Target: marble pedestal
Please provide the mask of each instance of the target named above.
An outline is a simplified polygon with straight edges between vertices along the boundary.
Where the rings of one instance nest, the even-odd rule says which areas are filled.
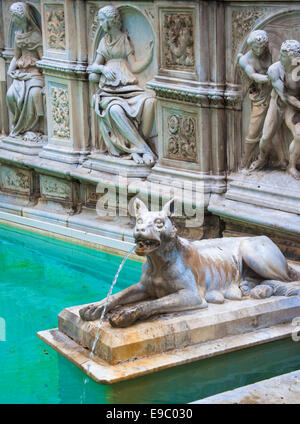
[[[155,316],[145,321],[124,329],[112,328],[107,320],[104,321],[96,347],[94,359],[90,359],[89,354],[97,332],[98,321],[86,322],[80,319],[79,310],[82,306],[76,306],[64,309],[58,316],[58,328],[39,332],[38,336],[48,344],[79,367],[97,382],[108,384],[171,367],[175,366],[286,337],[292,333],[293,329],[291,321],[300,314],[300,296],[293,297],[272,297],[268,299],[258,300],[247,298],[241,301],[227,301],[222,305],[216,305],[210,304],[208,308],[199,310]]]
[[[47,137],[43,135],[43,139],[40,141],[35,142],[31,141],[26,141],[22,138],[6,136],[2,137],[1,136],[1,140],[0,147],[3,149],[27,155],[32,155],[36,156],[37,155],[41,152],[43,147],[47,141]]]
[[[151,167],[144,164],[136,164],[133,160],[116,157],[108,155],[101,153],[94,153],[89,156],[87,161],[84,163],[83,167],[88,169],[100,171],[121,176],[125,176],[129,178],[140,178],[147,177],[151,171]]]

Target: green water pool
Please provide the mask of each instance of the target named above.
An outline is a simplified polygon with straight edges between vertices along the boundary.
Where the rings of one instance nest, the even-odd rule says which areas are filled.
[[[6,226],[0,224],[0,314],[1,322],[5,321],[6,341],[0,341],[0,403],[171,403],[186,403],[267,378],[295,370],[300,368],[300,344],[287,339],[178,367],[109,386],[99,385],[90,379],[84,384],[85,374],[75,366],[37,338],[36,333],[41,330],[57,327],[57,315],[65,307],[99,300],[105,297],[122,258],[106,253]],[[121,273],[114,292],[121,290],[139,280],[142,264],[128,259]]]

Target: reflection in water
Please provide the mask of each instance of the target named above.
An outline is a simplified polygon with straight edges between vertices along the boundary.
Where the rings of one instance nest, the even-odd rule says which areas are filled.
[[[107,386],[98,384],[91,379],[86,387],[85,403],[107,403],[111,404],[132,403],[186,403],[252,383],[281,374],[299,369],[300,363],[300,344],[288,339],[231,353],[225,355],[169,369],[123,382]],[[82,371],[64,358],[59,355],[59,379],[60,403],[79,403],[82,387],[83,389]]]

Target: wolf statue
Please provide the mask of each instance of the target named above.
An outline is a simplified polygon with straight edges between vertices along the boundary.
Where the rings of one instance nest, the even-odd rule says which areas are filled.
[[[155,314],[167,313],[206,308],[208,303],[222,304],[224,299],[241,300],[243,296],[250,296],[257,299],[278,295],[288,296],[300,294],[300,273],[290,266],[277,246],[267,236],[239,237],[211,239],[191,242],[178,236],[172,218],[174,207],[174,199],[168,201],[160,212],[150,212],[141,200],[135,199],[133,206],[136,223],[134,234],[136,245],[136,254],[147,257],[147,262],[143,265],[141,281],[110,297],[106,311],[110,313],[109,320],[112,327],[127,327],[139,320],[144,320]],[[106,298],[100,303],[83,307],[79,312],[82,319],[88,321],[97,319],[101,316]],[[132,306],[123,308],[122,305],[136,303]]]

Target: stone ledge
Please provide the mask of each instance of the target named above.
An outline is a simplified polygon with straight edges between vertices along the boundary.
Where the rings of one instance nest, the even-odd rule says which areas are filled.
[[[257,382],[257,383],[245,386],[206,398],[192,403],[197,404],[299,404],[300,398],[300,370],[292,372]]]
[[[103,384],[110,384],[126,380],[175,366],[181,365],[200,360],[265,343],[285,338],[290,336],[293,330],[292,324],[283,324],[264,329],[255,331],[236,336],[231,336],[197,345],[187,347],[183,349],[179,349],[145,358],[133,361],[124,362],[116,365],[112,365],[105,361],[97,357],[90,359],[89,354],[89,350],[82,347],[76,343],[65,334],[56,329],[41,331],[37,333],[38,337],[77,366],[96,382]]]
[[[112,328],[107,319],[103,321],[99,339],[95,348],[95,355],[112,364],[132,360],[170,351],[229,336],[242,334],[275,325],[289,322],[295,317],[300,315],[300,297],[296,296],[290,297],[278,297],[258,300],[247,298],[241,301],[231,301],[227,300],[221,305],[209,304],[208,308],[169,314],[159,315],[154,316],[143,322],[139,322],[127,328]],[[64,333],[82,346],[91,350],[98,329],[98,320],[87,322],[82,320],[78,314],[82,305],[64,309],[58,316],[59,330]]]

